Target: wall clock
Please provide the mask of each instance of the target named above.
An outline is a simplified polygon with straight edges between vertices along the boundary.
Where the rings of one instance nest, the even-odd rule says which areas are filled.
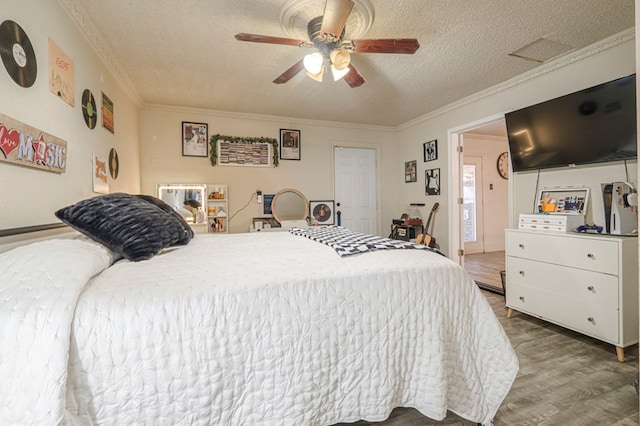
[[[504,179],[508,179],[508,160],[509,160],[508,156],[508,152],[503,152],[498,156],[497,163],[497,170],[500,176]]]

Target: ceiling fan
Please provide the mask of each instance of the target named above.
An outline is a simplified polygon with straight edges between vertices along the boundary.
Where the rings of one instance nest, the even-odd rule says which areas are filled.
[[[309,48],[315,47],[317,51],[307,55],[284,72],[272,82],[282,84],[287,82],[304,69],[309,77],[317,81],[322,81],[325,69],[331,70],[334,80],[344,79],[350,87],[355,88],[364,84],[365,80],[351,63],[350,58],[350,53],[376,53],[413,54],[420,47],[417,39],[376,39],[344,40],[345,25],[354,5],[353,0],[326,0],[324,14],[311,20],[308,24],[307,31],[310,41],[245,33],[236,34],[235,38],[240,41],[285,45]]]

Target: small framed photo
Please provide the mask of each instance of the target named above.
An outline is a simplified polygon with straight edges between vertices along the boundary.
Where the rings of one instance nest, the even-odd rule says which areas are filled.
[[[425,170],[425,195],[440,195],[441,182],[440,177],[440,168],[433,169],[429,169]]]
[[[416,182],[417,180],[417,160],[412,160],[414,161],[405,162],[405,183]]]
[[[318,200],[314,201],[309,201],[309,210],[311,217],[312,225],[334,225],[335,221],[334,216],[334,200]]]
[[[300,130],[284,129],[280,129],[280,159],[287,160],[301,160],[301,149]]]
[[[424,162],[433,161],[433,160],[437,160],[438,156],[437,149],[437,140],[431,140],[433,141],[426,142],[423,144],[424,158]]]
[[[571,188],[572,187],[563,188],[555,187],[553,188],[543,188],[538,190],[536,211],[533,213],[572,215],[585,215],[588,205],[590,188],[585,187],[581,188],[577,187]]]
[[[204,123],[188,122],[182,121],[182,156],[204,157],[208,157],[208,125]]]

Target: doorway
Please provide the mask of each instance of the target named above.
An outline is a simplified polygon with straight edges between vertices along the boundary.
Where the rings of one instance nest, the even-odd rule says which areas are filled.
[[[376,235],[378,232],[377,211],[376,158],[376,149],[362,148],[356,148],[334,147],[334,181],[337,224],[342,226],[352,231]]]
[[[502,285],[500,271],[504,269],[504,230],[510,227],[511,215],[511,182],[501,177],[497,168],[497,160],[501,153],[508,150],[504,114],[500,114],[449,131],[450,150],[452,162],[450,173],[451,190],[450,207],[452,214],[450,231],[451,253],[457,255],[457,260],[479,284],[487,284],[490,290],[502,292]]]
[[[483,185],[483,157],[475,155],[464,155],[462,180],[463,190],[463,213],[462,218],[464,249],[465,255],[480,253],[484,253],[484,218]]]

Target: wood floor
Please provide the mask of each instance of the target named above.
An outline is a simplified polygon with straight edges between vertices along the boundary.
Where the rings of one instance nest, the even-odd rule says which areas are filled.
[[[508,320],[502,295],[483,290],[509,337],[519,358],[520,370],[512,388],[500,408],[494,420],[494,426],[543,426],[605,426],[639,425],[638,397],[633,384],[634,376],[638,371],[638,345],[625,349],[625,363],[618,362],[613,346],[517,312]],[[412,408],[397,408],[385,422],[373,423],[362,421],[352,425],[401,426],[448,425],[476,425],[451,413],[441,422],[431,420]]]
[[[464,256],[464,266],[474,280],[478,282],[483,283],[490,287],[489,290],[493,290],[502,291],[502,285],[500,276],[500,272],[505,270],[505,251],[492,252],[477,254],[468,254]]]

